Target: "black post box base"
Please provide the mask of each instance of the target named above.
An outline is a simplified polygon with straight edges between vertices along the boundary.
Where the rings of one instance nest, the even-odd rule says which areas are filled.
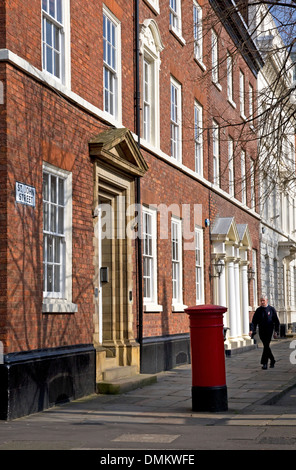
[[[192,411],[209,411],[211,412],[228,411],[227,386],[218,386],[206,387],[192,386]]]

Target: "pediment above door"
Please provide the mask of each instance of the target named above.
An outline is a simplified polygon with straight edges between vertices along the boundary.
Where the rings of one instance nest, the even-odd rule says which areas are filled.
[[[142,176],[148,171],[148,166],[131,132],[126,128],[121,128],[119,129],[110,129],[103,132],[89,142],[90,156],[107,164],[112,167],[116,168],[129,175],[136,176]]]

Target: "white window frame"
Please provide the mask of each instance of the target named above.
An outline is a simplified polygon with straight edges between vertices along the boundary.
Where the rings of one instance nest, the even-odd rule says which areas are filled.
[[[203,63],[203,43],[202,20],[202,9],[200,5],[195,1],[193,3],[193,26],[194,48],[194,56],[196,60],[204,66]]]
[[[233,58],[230,52],[228,50],[227,53],[227,94],[228,100],[232,105],[232,106],[236,107],[236,106],[233,99]]]
[[[142,227],[143,263],[144,305],[144,311],[151,312],[157,311],[158,312],[162,311],[162,306],[158,304],[157,277],[157,210],[149,207],[143,206],[142,211],[143,223]],[[146,295],[147,291],[146,287],[149,282],[150,295]],[[145,270],[146,262],[149,267],[149,273]]]
[[[183,286],[182,247],[182,220],[172,217],[171,222],[171,235],[172,257],[172,306],[174,311],[184,308],[183,303]]]
[[[219,82],[219,59],[218,40],[218,36],[216,32],[212,29],[211,32],[211,50],[212,70],[212,82],[220,89],[218,90],[222,90],[222,88]]]
[[[170,29],[173,33],[174,32],[177,36],[182,37],[182,27],[181,6],[181,0],[169,0],[170,20],[169,18]]]
[[[153,84],[152,75],[152,68],[153,64],[144,57],[143,64],[143,137],[147,142],[151,142],[151,131],[152,125],[151,127],[152,115],[152,88]]]
[[[195,172],[201,176],[203,176],[203,109],[201,105],[195,100],[194,111],[194,129],[195,151]]]
[[[251,157],[250,162],[250,173],[251,199],[251,209],[255,210],[256,206],[256,202],[255,183],[255,166],[254,162]]]
[[[253,129],[254,125],[254,91],[253,87],[251,83],[249,83],[249,115],[250,125]]]
[[[103,108],[105,113],[113,118],[120,123],[122,119],[122,93],[121,64],[121,22],[114,16],[112,12],[104,6],[103,9],[103,50],[105,51],[106,44],[110,44],[110,47],[114,49],[114,56],[111,64],[109,60],[105,60],[105,54],[103,57]],[[109,22],[114,28],[114,41],[110,42],[108,37],[104,38],[104,27],[105,21]],[[110,88],[106,83],[106,74],[114,79],[113,90],[108,89]],[[107,95],[112,97],[112,91],[113,91],[113,102],[112,104],[113,108],[110,108],[109,103],[106,99]]]
[[[70,22],[70,0],[55,0],[55,12],[51,12],[50,9],[49,0],[42,0],[41,9],[41,33],[42,55],[42,69],[49,81],[53,83],[58,82],[70,89],[71,86],[71,67]],[[60,74],[58,77],[54,71],[55,70],[50,71],[47,61],[47,56],[46,52],[47,48],[52,50],[54,53],[53,40],[53,33],[54,29],[58,31],[59,41],[59,49],[55,49],[59,54],[59,66]],[[50,23],[52,27],[51,41],[53,43],[47,42],[46,35],[47,33],[45,25]],[[58,3],[60,6],[61,17],[57,16]]]
[[[219,125],[214,119],[213,122],[213,127],[212,131],[213,143],[213,184],[219,186],[220,186],[220,171],[219,167],[220,163],[219,146],[220,148],[219,139]]]
[[[203,252],[203,232],[202,228],[195,227],[195,271],[196,293],[196,304],[199,305],[204,303],[204,262],[203,257],[204,259]]]
[[[150,6],[151,9],[157,14],[161,13],[160,12],[159,5],[159,0],[144,0],[147,5]]]
[[[171,125],[170,123],[171,131],[171,157],[181,163],[182,159],[182,89],[181,84],[171,77],[170,88],[170,94],[171,116]]]
[[[160,145],[160,111],[159,92],[160,58],[160,54],[164,47],[161,40],[158,27],[155,21],[150,19],[151,20],[145,20],[140,31],[140,52],[142,56],[142,86],[143,90],[142,95],[142,139],[149,145],[159,149]],[[145,63],[149,67],[148,86],[148,97],[145,88]],[[149,109],[149,118],[147,121],[147,112]]]
[[[235,182],[234,173],[234,142],[233,138],[229,137],[228,142],[228,163],[229,183],[229,192],[230,196],[234,197],[235,188],[234,187]]]
[[[43,174],[51,175],[61,179],[64,181],[64,216],[63,221],[64,225],[63,234],[63,251],[62,268],[61,287],[60,291],[55,293],[53,292],[43,291],[43,300],[42,311],[47,313],[56,312],[70,312],[72,313],[77,311],[77,305],[72,303],[72,173],[61,169],[47,163],[43,163]],[[45,222],[45,217],[44,219],[44,228],[43,230],[44,236],[49,236],[51,232]],[[45,266],[47,259],[46,247],[44,244],[44,266]],[[44,199],[43,206],[44,210],[48,201]],[[46,271],[44,271],[44,276],[46,275]]]
[[[247,203],[247,194],[246,175],[246,154],[245,150],[241,150],[241,198],[242,204],[246,205]]]
[[[239,89],[240,107],[240,112],[241,116],[244,120],[246,119],[245,112],[245,76],[244,74],[240,69],[239,74]]]

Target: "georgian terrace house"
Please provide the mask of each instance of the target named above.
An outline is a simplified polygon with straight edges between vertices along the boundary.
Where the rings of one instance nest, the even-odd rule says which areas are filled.
[[[238,12],[226,22],[221,20],[220,2],[187,0],[94,1],[68,0],[31,0],[29,12],[26,1],[2,2],[0,13],[0,77],[3,94],[0,117],[1,133],[0,211],[2,230],[0,239],[1,267],[0,339],[4,352],[4,363],[0,365],[0,415],[4,420],[41,410],[57,402],[93,393],[105,380],[106,370],[125,370],[132,374],[151,374],[190,361],[189,327],[186,306],[207,303],[219,303],[228,306],[224,325],[229,328],[226,349],[248,346],[247,327],[260,281],[259,246],[259,218],[254,185],[243,174],[256,158],[256,145],[241,142],[236,126],[249,112],[251,89],[254,102],[258,71],[263,64],[261,56],[250,38],[243,16]],[[248,268],[256,264],[256,279],[249,283]],[[238,48],[242,38],[247,46],[242,54]]]

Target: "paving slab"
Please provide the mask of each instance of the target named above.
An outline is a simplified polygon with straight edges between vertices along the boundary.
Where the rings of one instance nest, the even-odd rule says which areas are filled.
[[[119,395],[93,395],[29,416],[8,422],[0,421],[0,450],[32,449],[57,450],[76,450],[80,449],[111,450],[174,450],[250,449],[290,449],[296,446],[296,365],[290,361],[290,338],[273,341],[271,346],[277,362],[274,369],[262,370],[260,364],[262,348],[258,343],[258,348],[225,358],[228,399],[228,412],[192,412],[191,391],[192,379],[191,364],[180,366],[175,369],[157,374],[157,382]]]

